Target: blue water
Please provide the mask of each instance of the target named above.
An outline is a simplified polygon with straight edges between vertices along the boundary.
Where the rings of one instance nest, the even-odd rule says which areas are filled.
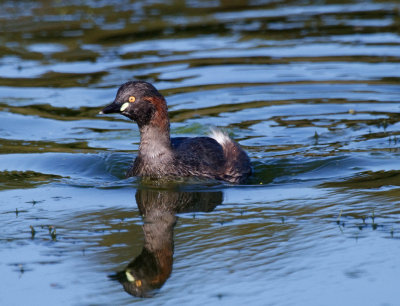
[[[0,5],[0,129],[0,305],[127,305],[136,303],[156,305],[243,305],[397,305],[400,298],[397,287],[400,264],[398,257],[400,232],[400,138],[400,43],[399,20],[400,4],[395,1],[178,1],[126,1],[101,2],[3,1]],[[211,127],[223,128],[249,153],[255,173],[246,184],[237,185],[215,182],[172,183],[166,187],[148,185],[137,178],[124,179],[124,174],[138,150],[139,132],[135,124],[119,116],[98,116],[99,109],[113,100],[119,85],[130,79],[146,80],[154,84],[168,100],[172,134],[182,136],[206,135]]]

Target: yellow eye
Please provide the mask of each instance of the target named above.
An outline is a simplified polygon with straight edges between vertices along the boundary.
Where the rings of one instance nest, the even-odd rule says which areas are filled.
[[[130,96],[129,98],[129,102],[131,103],[135,102],[136,98],[134,96]]]

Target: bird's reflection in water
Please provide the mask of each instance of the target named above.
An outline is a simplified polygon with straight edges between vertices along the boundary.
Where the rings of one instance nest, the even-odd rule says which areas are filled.
[[[118,280],[129,294],[140,297],[151,297],[155,289],[160,289],[169,277],[172,271],[174,246],[173,235],[173,229],[176,224],[176,213],[195,212],[211,212],[218,204],[222,203],[223,195],[221,191],[209,192],[195,191],[197,192],[153,189],[139,189],[136,193],[136,201],[140,212],[144,221],[143,229],[144,235],[144,245],[140,255],[133,259],[124,270],[117,273],[110,278]]]

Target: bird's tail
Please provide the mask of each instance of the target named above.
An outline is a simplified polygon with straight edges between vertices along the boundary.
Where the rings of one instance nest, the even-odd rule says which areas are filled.
[[[217,129],[213,129],[211,132],[210,137],[214,139],[222,146],[225,158],[224,176],[223,179],[234,183],[242,183],[245,179],[251,175],[252,171],[250,160],[245,151],[234,141],[225,133]]]

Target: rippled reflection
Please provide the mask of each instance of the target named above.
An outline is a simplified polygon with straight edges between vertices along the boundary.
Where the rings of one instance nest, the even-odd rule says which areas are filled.
[[[174,242],[173,237],[173,230],[177,220],[176,213],[199,212],[210,212],[218,205],[222,203],[223,195],[222,191],[206,192],[195,192],[140,188],[136,193],[136,200],[140,213],[143,218],[144,245],[140,255],[133,259],[123,271],[119,272],[111,277],[118,280],[123,286],[125,291],[132,295],[140,297],[147,297],[151,296],[153,290],[161,288],[171,274],[173,263]]]

